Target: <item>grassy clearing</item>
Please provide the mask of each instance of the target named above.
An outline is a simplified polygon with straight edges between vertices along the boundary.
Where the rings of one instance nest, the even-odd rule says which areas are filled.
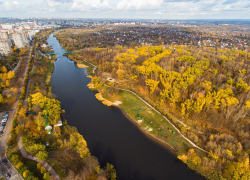
[[[180,153],[184,151],[188,151],[189,149],[193,148],[185,139],[181,137],[181,135],[177,132],[175,130],[164,118],[152,109],[137,97],[133,94],[125,91],[120,91],[117,97],[116,98],[112,97],[107,97],[105,96],[106,99],[113,101],[118,100],[122,101],[121,107],[125,110],[129,117],[136,121],[144,130],[152,135],[158,139],[168,144],[173,148]],[[140,118],[137,117],[138,113],[142,117]],[[169,130],[170,128],[172,131],[171,133]],[[174,130],[175,134],[172,134]],[[141,110],[141,112],[138,111]],[[142,120],[141,122],[139,121]]]
[[[82,61],[82,64],[88,66],[87,72],[89,76],[90,75],[93,74],[93,70],[95,67],[88,63],[84,61]],[[97,73],[97,69],[96,68],[95,73]],[[97,66],[96,64],[92,63],[93,64]]]

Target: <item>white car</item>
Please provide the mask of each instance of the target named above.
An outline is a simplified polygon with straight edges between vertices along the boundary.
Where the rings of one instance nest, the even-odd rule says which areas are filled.
[[[0,126],[0,130],[1,132],[4,128],[5,127]]]
[[[7,122],[7,119],[3,119],[1,122],[1,123],[6,122]]]

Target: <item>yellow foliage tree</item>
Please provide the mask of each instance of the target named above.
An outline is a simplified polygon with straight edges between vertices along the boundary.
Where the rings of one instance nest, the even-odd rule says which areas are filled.
[[[7,69],[4,65],[1,69],[2,74],[3,73],[6,73],[7,71]]]
[[[153,93],[159,83],[159,81],[156,81],[151,79],[147,79],[146,81],[146,85],[150,86],[150,94],[154,94]]]
[[[125,74],[125,71],[121,69],[118,69],[116,73],[119,79],[123,79]]]

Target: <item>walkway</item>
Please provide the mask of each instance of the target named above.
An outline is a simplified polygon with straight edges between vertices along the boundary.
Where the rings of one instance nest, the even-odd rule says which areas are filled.
[[[50,173],[50,174],[55,176],[57,180],[60,180],[59,176],[56,173],[50,165],[44,161],[38,160],[37,158],[27,154],[22,144],[21,140],[21,136],[19,133],[18,138],[18,146],[23,157],[33,160],[37,162],[42,163],[42,164]],[[26,91],[24,103],[24,105],[25,107],[27,103],[27,99],[29,90],[30,80],[30,75],[29,78]],[[34,65],[33,66],[34,68]]]
[[[45,167],[50,173],[52,175],[56,178],[54,179],[60,180],[60,178],[50,165],[46,162],[41,160],[38,160],[37,157],[33,157],[33,156],[27,154],[22,144],[21,140],[21,136],[22,135],[18,134],[18,146],[23,157],[27,158],[31,160],[33,160],[39,163],[42,163],[43,167]]]
[[[13,72],[15,72],[19,67],[22,60],[20,59],[16,67],[14,68]],[[29,57],[28,56],[28,58],[29,58]]]
[[[19,97],[21,93],[21,90],[23,86],[25,78],[23,78],[21,83],[20,86],[19,90],[17,94],[15,102],[12,108],[14,110],[10,111],[7,123],[4,129],[4,134],[2,136],[0,143],[0,154],[5,154],[6,148],[7,150],[7,146],[6,144],[9,138],[10,138],[10,134],[9,133],[11,129],[13,120],[16,113],[16,111],[18,104]],[[15,177],[12,177],[12,179],[22,179],[21,175],[18,173],[13,166],[11,166],[13,169],[9,171],[15,172],[16,171],[16,173]],[[24,76],[27,73],[29,61],[29,59],[28,57],[27,63],[25,69]],[[31,51],[32,47],[31,46],[29,56],[31,55]]]
[[[182,137],[187,141],[194,147],[206,153],[208,153],[207,151],[201,148],[194,143],[189,139],[182,134],[178,128],[177,129],[175,125],[171,123],[169,119],[168,119],[164,116],[157,110],[144,100],[134,92],[132,91],[120,88],[117,88],[117,89],[129,92],[135,95],[136,96],[142,101],[146,104],[152,109],[155,111],[165,119],[168,123],[172,125],[172,127],[174,127],[175,129],[181,136]],[[87,61],[83,59],[84,61],[89,63],[90,64],[95,67],[95,69],[93,71],[94,74],[94,71],[96,68],[96,66]],[[178,121],[180,122],[179,119]]]

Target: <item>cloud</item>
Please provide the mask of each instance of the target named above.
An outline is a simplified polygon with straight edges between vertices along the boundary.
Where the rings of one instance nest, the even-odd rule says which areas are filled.
[[[8,2],[4,3],[7,9],[7,10],[11,10],[18,9],[18,8],[20,4],[19,2],[15,1],[13,2]]]
[[[57,2],[66,3],[73,2],[73,0],[51,0]]]
[[[223,3],[224,5],[236,3],[240,1],[241,0],[227,0]]]
[[[95,10],[99,10],[104,11],[111,8],[110,5],[109,1],[107,0],[74,0],[71,6],[71,9],[82,11]]]
[[[17,16],[45,17],[66,17],[102,18],[158,18],[162,17],[162,19],[187,19],[205,18],[209,19],[218,18],[248,18],[250,13],[250,0],[34,0],[0,0],[0,16],[5,16],[7,15],[11,17]]]
[[[174,3],[183,2],[195,2],[195,3],[200,1],[202,0],[164,0],[164,2],[176,2]]]
[[[163,0],[122,0],[118,2],[116,8],[118,10],[127,10],[142,11],[153,10],[160,9],[163,2]]]

